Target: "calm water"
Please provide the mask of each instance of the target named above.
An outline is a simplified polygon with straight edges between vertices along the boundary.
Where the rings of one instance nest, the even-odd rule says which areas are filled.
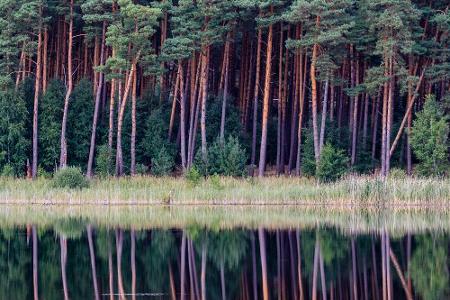
[[[208,299],[263,299],[264,295],[272,299],[449,299],[449,235],[435,232],[416,234],[393,235],[383,230],[362,234],[354,234],[334,228],[277,230],[260,228],[255,230],[237,229],[222,230],[208,229],[193,225],[183,229],[169,229],[127,230],[92,226],[75,218],[68,218],[45,228],[31,225],[2,229],[0,235],[0,299],[201,299],[203,294]]]

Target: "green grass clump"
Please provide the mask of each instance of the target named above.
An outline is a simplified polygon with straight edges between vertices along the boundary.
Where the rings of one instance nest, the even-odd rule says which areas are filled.
[[[82,173],[79,168],[71,167],[66,167],[56,172],[51,185],[55,188],[81,189],[89,187],[89,183]]]

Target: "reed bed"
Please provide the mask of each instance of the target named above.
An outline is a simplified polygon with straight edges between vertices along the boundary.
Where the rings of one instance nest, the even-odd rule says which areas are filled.
[[[448,209],[450,204],[450,179],[438,179],[404,178],[402,179],[351,176],[334,183],[319,183],[312,179],[292,177],[276,177],[239,179],[224,177],[206,179],[195,186],[184,178],[164,177],[160,178],[152,177],[134,177],[99,179],[92,180],[89,188],[81,189],[63,189],[53,188],[50,179],[40,179],[33,181],[22,179],[12,179],[0,178],[0,202],[4,204],[99,204],[106,205],[129,204],[214,205],[317,205],[396,207],[410,206],[433,207]]]

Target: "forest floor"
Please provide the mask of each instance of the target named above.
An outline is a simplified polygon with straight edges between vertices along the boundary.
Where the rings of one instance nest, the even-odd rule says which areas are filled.
[[[83,205],[87,204],[104,205],[255,205],[337,206],[342,207],[394,207],[399,208],[407,206],[412,207],[439,207],[445,210],[450,210],[450,179],[387,178],[351,176],[334,183],[320,183],[313,179],[293,177],[272,177],[258,178],[250,177],[241,179],[215,176],[195,182],[179,177],[153,177],[139,176],[133,177],[98,179],[91,180],[88,188],[80,189],[66,189],[54,188],[51,179],[38,179],[33,181],[25,179],[14,179],[0,178],[0,204],[37,204],[50,205],[54,204]]]

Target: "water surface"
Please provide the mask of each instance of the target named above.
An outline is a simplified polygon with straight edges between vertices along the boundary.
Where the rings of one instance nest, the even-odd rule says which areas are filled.
[[[433,227],[433,214],[381,212],[349,213],[339,212],[318,213],[289,209],[285,221],[278,226],[276,220],[281,219],[285,208],[257,211],[246,209],[249,220],[239,222],[239,214],[229,211],[211,212],[207,223],[208,211],[184,209],[188,215],[170,209],[156,218],[158,209],[146,217],[154,222],[138,222],[145,217],[137,213],[134,223],[132,214],[122,218],[109,210],[109,218],[77,213],[46,214],[36,207],[36,214],[21,212],[18,207],[0,210],[0,299],[201,299],[203,295],[208,299],[278,299],[449,299],[449,261],[450,238],[445,224],[445,215],[435,214]],[[270,223],[271,210],[275,221]],[[412,226],[415,215],[418,223]]]

